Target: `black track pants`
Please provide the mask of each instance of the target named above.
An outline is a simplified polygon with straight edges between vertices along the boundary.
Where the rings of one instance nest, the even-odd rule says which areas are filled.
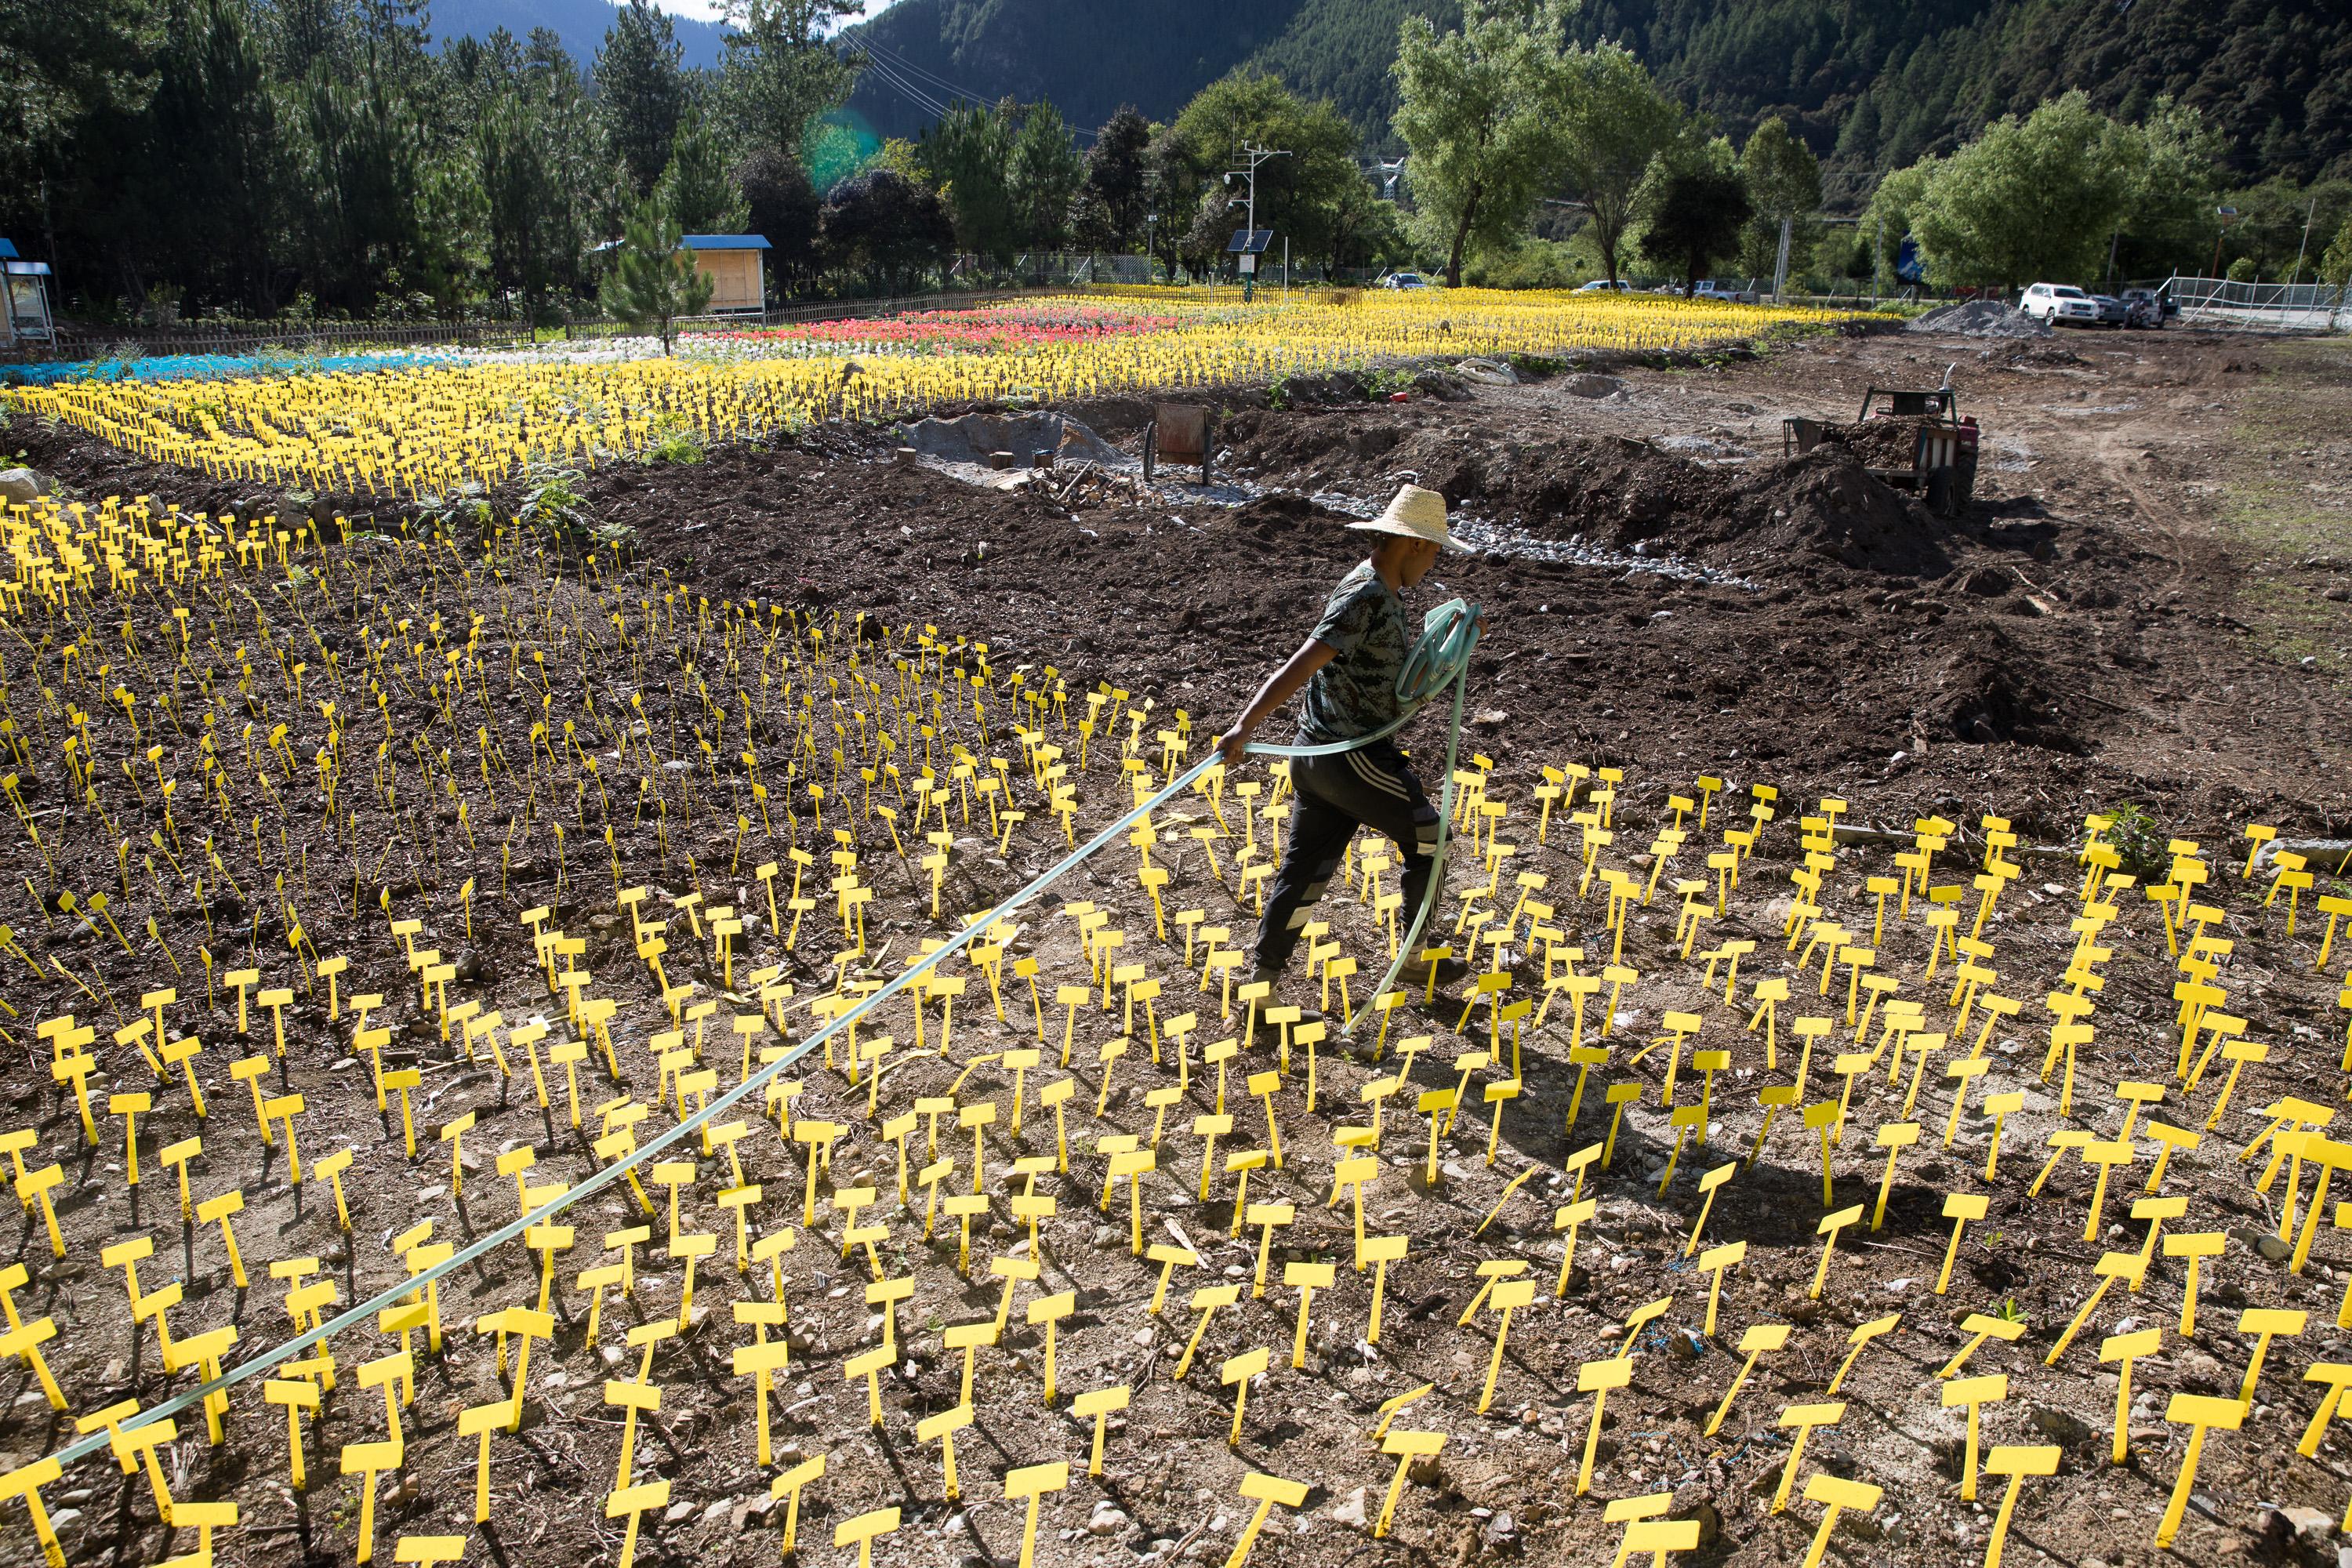
[[[1419,910],[1434,871],[1439,824],[1437,812],[1399,752],[1386,741],[1333,756],[1294,759],[1290,776],[1297,793],[1284,857],[1274,880],[1255,945],[1255,966],[1260,973],[1284,969],[1356,829],[1364,826],[1392,839],[1402,855],[1403,927]]]

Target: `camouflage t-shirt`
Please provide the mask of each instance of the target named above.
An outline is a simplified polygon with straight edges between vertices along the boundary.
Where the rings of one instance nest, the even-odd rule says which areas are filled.
[[[1305,689],[1300,737],[1306,743],[1329,743],[1367,735],[1395,721],[1401,711],[1396,688],[1411,647],[1403,606],[1367,561],[1349,572],[1334,589],[1312,637],[1334,648],[1337,656],[1317,671]]]

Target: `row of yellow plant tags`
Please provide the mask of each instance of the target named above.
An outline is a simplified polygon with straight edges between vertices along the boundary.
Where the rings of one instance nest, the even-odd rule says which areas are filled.
[[[373,1560],[379,1479],[410,1463],[403,1423],[428,1360],[499,1391],[457,1418],[473,1448],[473,1521],[491,1521],[500,1436],[522,1429],[535,1351],[595,1370],[621,1436],[604,1517],[625,1521],[622,1568],[671,1482],[640,1479],[637,1426],[662,1410],[664,1346],[712,1332],[723,1294],[787,1555],[827,1454],[779,1459],[772,1404],[794,1361],[797,1258],[860,1267],[870,1324],[822,1373],[935,1453],[944,1499],[983,1391],[1068,1413],[1080,1452],[1005,1469],[1029,1567],[1045,1500],[1115,1461],[1108,1437],[1143,1386],[1059,1387],[1056,1351],[1081,1299],[1071,1237],[1122,1208],[1129,1284],[1087,1321],[1102,1344],[1182,1311],[1175,1383],[1206,1356],[1242,1450],[1254,1386],[1281,1374],[1244,1298],[1279,1304],[1291,1373],[1306,1372],[1318,1314],[1381,1348],[1389,1271],[1417,1267],[1462,1301],[1433,1324],[1486,1337],[1484,1379],[1427,1407],[1496,1405],[1515,1316],[1578,1294],[1577,1243],[1605,1192],[1636,1194],[1623,1144],[1661,1149],[1650,1205],[1682,1204],[1679,1258],[1707,1279],[1703,1301],[1662,1296],[1612,1324],[1574,1378],[1586,1409],[1573,1493],[1594,1487],[1606,1402],[1630,1389],[1654,1323],[1709,1336],[1750,1242],[1706,1234],[1717,1201],[1742,1183],[1820,1184],[1809,1295],[1876,1266],[1840,1239],[1885,1226],[1906,1153],[1989,1137],[1949,1194],[1936,1295],[2000,1194],[2079,1205],[2086,1247],[2126,1215],[2138,1239],[2075,1271],[2079,1306],[2041,1363],[2057,1368],[2114,1291],[2178,1284],[2178,1320],[2105,1337],[2095,1357],[2119,1373],[2110,1458],[2126,1463],[2133,1363],[2196,1331],[2199,1267],[2224,1247],[2167,1174],[2219,1136],[2277,1205],[2290,1273],[2352,1209],[2326,1200],[2352,1157],[2324,1103],[2241,1093],[2242,1077],[2286,1069],[2231,974],[2247,932],[2324,972],[2347,904],[2259,824],[2223,859],[2184,839],[2142,874],[2092,815],[2060,895],[2032,889],[2011,824],[1922,819],[1882,858],[1830,798],[1786,826],[1776,790],[1702,776],[1637,829],[1634,788],[1616,767],[1549,766],[1522,784],[1478,755],[1456,775],[1447,889],[1396,991],[1363,995],[1410,926],[1390,845],[1354,844],[1289,1001],[1248,980],[1244,952],[1293,801],[1284,769],[1208,773],[1076,873],[1087,897],[970,929],[1028,875],[1178,775],[1204,742],[1188,714],[925,627],[710,600],[645,571],[563,573],[509,531],[323,543],[310,521],[181,513],[145,499],[7,510],[0,731],[25,869],[0,1034],[52,1079],[52,1115],[3,1135],[31,1240],[0,1278],[14,1357],[79,1436],[146,1481],[159,1522],[197,1537],[174,1563],[199,1568],[240,1505],[176,1496],[161,1455],[189,1424],[308,1488],[331,1422],[336,1468],[358,1480],[357,1561]],[[1918,1398],[1966,1415],[1962,1497],[2005,1479],[1984,1560],[1995,1563],[2026,1479],[2055,1473],[2057,1447],[1979,1445],[1981,1422],[2028,1373],[1969,1373],[1983,1347],[2026,1334],[2022,1314],[1981,1311]],[[1807,1438],[1844,1420],[1840,1386],[1903,1312],[1860,1323],[1827,1386],[1755,1426],[1787,1443],[1769,1511],[1816,1504],[1815,1564],[1842,1511],[1877,1509],[1880,1486],[1803,1467]],[[121,1284],[128,1334],[163,1373],[110,1403],[71,1399],[48,1363],[63,1351],[85,1384],[124,1337],[88,1299],[79,1346],[16,1303],[85,1247]],[[2304,1311],[2251,1307],[2237,1323],[2256,1342],[2235,1398],[2176,1394],[2168,1417],[2190,1434],[2155,1542],[2179,1531],[2207,1436],[2247,1421],[2269,1346],[2305,1332]],[[2169,973],[2161,1074],[2109,1083],[2095,1068],[2153,1037],[2103,997],[2126,956]],[[1449,1435],[1394,1426],[1432,1383],[1381,1404],[1368,1446],[1391,1470],[1371,1533],[1394,1527],[1410,1475]],[[139,1412],[391,1288],[381,1311],[162,1420]],[[1700,1529],[1661,1491],[1607,1503],[1626,1555],[1694,1550]],[[58,1568],[55,1453],[0,1478]],[[1231,1568],[1307,1484],[1250,1469]],[[1707,1436],[1799,1326],[1750,1321]],[[1255,1263],[1223,1278],[1176,1219],[1154,1240],[1148,1205],[1247,1239]],[[513,1202],[520,1270],[442,1272]],[[917,1356],[954,1372],[955,1399],[918,1415],[882,1379]],[[414,1167],[445,1172],[453,1216],[385,1220]],[[781,1061],[761,1094],[648,1158],[648,1142]],[[628,1224],[599,1230],[566,1194],[617,1166]],[[901,1521],[890,1505],[841,1518],[833,1539],[865,1563]],[[2319,1362],[2303,1374],[2326,1393],[2299,1447],[2315,1454],[2352,1370]],[[1043,1336],[1034,1384],[1007,1370],[1015,1311]],[[1501,1218],[1536,1177],[1557,1188],[1549,1226]],[[959,932],[970,944],[877,1006],[867,1000]],[[456,1561],[466,1536],[399,1539],[401,1563]],[[979,1289],[997,1292],[982,1316],[913,1329]],[[1474,976],[1453,1001],[1436,994],[1437,963],[1458,956]],[[2003,1160],[2009,1118],[2047,1132]],[[177,1247],[191,1277],[154,1284]]]

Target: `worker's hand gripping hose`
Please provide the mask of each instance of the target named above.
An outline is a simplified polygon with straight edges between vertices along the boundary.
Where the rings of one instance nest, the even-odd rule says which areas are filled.
[[[499,1227],[446,1258],[302,1333],[120,1423],[120,1429],[136,1428],[195,1407],[211,1395],[270,1371],[349,1327],[369,1324],[382,1310],[400,1304],[444,1276],[452,1274],[661,1155],[745,1100],[761,1095],[768,1085],[837,1034],[844,1033],[992,927],[1027,904],[1157,809],[1192,786],[1218,761],[1213,748],[1198,763],[884,985],[856,1007],[835,1018],[795,1047],[623,1159],[594,1173],[538,1209]],[[1452,816],[1453,783],[1469,662],[1482,626],[1480,609],[1456,598],[1433,609],[1399,679],[1397,690],[1403,710],[1394,722],[1364,737],[1321,746],[1250,744],[1251,753],[1285,758],[1327,756],[1360,749],[1397,731],[1449,684],[1453,689],[1436,852],[1438,869],[1376,994],[1388,991],[1411,953],[1443,887],[1443,863]],[[63,1448],[55,1457],[68,1467],[109,1447],[110,1434],[102,1429]]]

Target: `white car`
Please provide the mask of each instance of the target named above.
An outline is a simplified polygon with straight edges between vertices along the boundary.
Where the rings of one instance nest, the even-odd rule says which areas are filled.
[[[1575,292],[1610,291],[1631,292],[1632,285],[1622,279],[1613,282],[1604,278],[1593,279],[1579,287]]]
[[[2101,319],[2101,307],[2092,296],[2077,287],[2039,281],[2026,289],[2018,305],[2022,314],[2051,326],[2062,324],[2098,325]]]
[[[1387,275],[1381,281],[1381,286],[1387,289],[1408,290],[1428,289],[1433,286],[1422,275],[1415,272],[1397,272]]]

